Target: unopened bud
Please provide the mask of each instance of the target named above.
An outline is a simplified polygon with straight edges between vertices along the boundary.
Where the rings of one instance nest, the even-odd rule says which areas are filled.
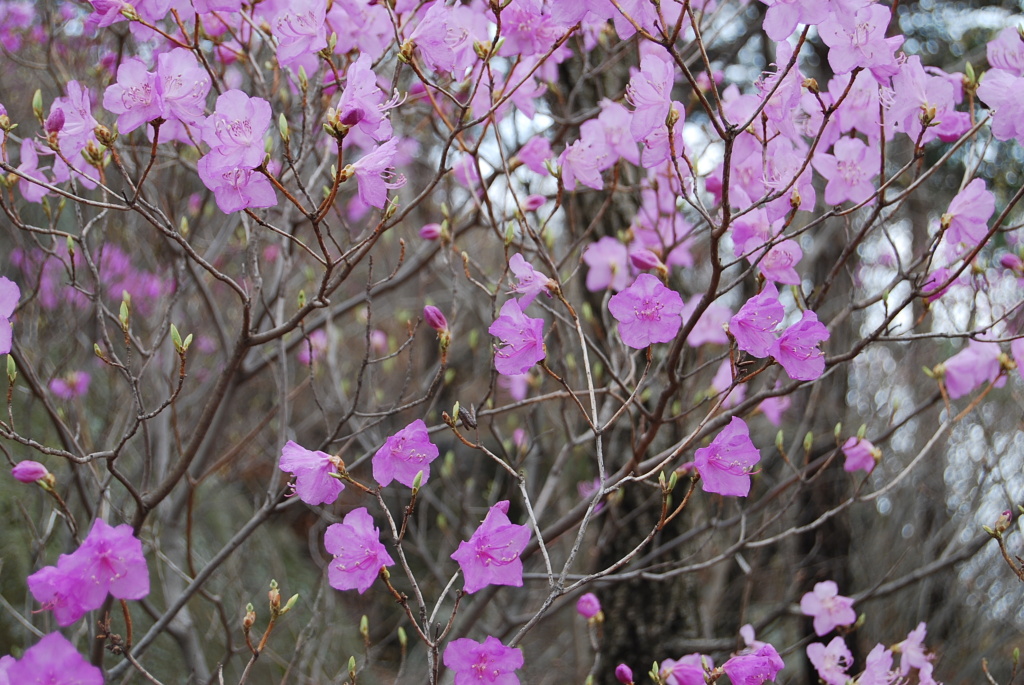
[[[449,330],[449,326],[445,316],[438,308],[432,305],[426,305],[423,311],[424,317],[428,325],[435,330],[439,332],[444,332]]]
[[[633,674],[629,666],[625,664],[619,664],[615,669],[615,676],[618,681],[624,685],[634,685]]]
[[[254,624],[256,620],[256,615],[253,604],[249,603],[246,607],[246,613],[243,619],[243,631],[248,632]]]
[[[996,533],[1002,534],[1009,528],[1012,521],[1012,513],[1010,510],[1006,510],[1000,514],[993,527]]]
[[[361,618],[359,624],[359,633],[365,640],[369,640],[369,621],[368,617],[364,614]]]
[[[804,88],[813,94],[816,94],[820,92],[819,86],[815,78],[805,78],[802,84]]]

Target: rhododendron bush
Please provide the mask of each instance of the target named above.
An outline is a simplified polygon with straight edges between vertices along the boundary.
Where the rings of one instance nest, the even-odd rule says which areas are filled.
[[[0,445],[10,473],[0,485],[3,514],[0,682],[615,683],[699,684],[1011,682],[1020,656],[1024,435],[1018,421],[1024,370],[1024,152],[1024,16],[991,2],[958,3],[940,15],[929,0],[137,0],[0,1],[0,258],[0,354],[6,355],[6,407],[0,413]]]

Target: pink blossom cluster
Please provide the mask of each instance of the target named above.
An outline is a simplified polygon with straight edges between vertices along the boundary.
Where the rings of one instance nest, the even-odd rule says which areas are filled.
[[[53,611],[58,624],[64,626],[72,624],[88,612],[99,608],[109,594],[119,599],[140,599],[148,595],[150,587],[148,567],[143,552],[141,541],[135,536],[131,526],[124,524],[114,527],[98,518],[78,549],[70,555],[61,555],[56,566],[47,566],[29,576],[27,581],[30,592],[46,609]]]

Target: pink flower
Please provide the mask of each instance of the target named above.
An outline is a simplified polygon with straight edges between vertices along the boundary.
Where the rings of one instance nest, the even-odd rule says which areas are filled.
[[[784,668],[784,663],[775,648],[769,644],[765,644],[752,654],[738,655],[731,658],[723,665],[723,669],[733,685],[762,685],[767,681],[773,681],[778,672]]]
[[[706,660],[709,669],[714,669],[714,664],[711,658],[698,653],[694,653],[682,657],[678,660],[666,659],[660,662],[659,676],[664,680],[665,685],[705,685],[705,671],[701,660]]]
[[[82,371],[72,371],[65,376],[52,379],[49,384],[50,390],[58,397],[65,400],[69,400],[83,396],[87,393],[91,381],[91,377],[89,373]]]
[[[809,381],[817,379],[824,371],[825,363],[823,354],[817,346],[821,342],[829,339],[829,333],[826,327],[818,321],[816,314],[806,309],[801,320],[788,328],[772,345],[768,352],[786,371],[793,380]]]
[[[839,596],[837,584],[832,580],[816,583],[814,590],[803,595],[800,605],[802,613],[814,618],[813,625],[817,636],[824,636],[838,626],[846,626],[855,623],[857,618],[856,613],[853,609],[853,600],[847,597]]]
[[[609,288],[617,292],[627,287],[629,276],[628,254],[626,246],[616,239],[609,236],[605,236],[588,246],[583,254],[583,260],[589,267],[586,279],[586,288],[590,291],[595,292]]]
[[[783,41],[790,36],[799,24],[818,24],[828,16],[828,4],[819,0],[763,0],[768,6],[765,16],[763,27],[768,36],[774,41]]]
[[[495,369],[502,375],[511,376],[524,374],[535,364],[546,357],[543,339],[544,319],[527,317],[522,311],[518,302],[514,300],[508,300],[502,307],[497,318],[488,329],[489,333],[499,339],[500,343],[495,353]]]
[[[18,285],[5,277],[0,277],[0,354],[7,354],[11,351],[13,339],[13,331],[10,319],[14,312],[20,298],[20,289]]]
[[[467,638],[460,638],[448,643],[443,656],[443,664],[455,672],[454,685],[471,685],[485,683],[496,685],[519,685],[520,679],[513,673],[524,665],[523,653],[517,648],[506,647],[501,641],[489,635],[483,643]]]
[[[19,683],[45,683],[49,685],[103,685],[104,679],[102,671],[88,662],[62,634],[54,632],[44,636],[38,643],[26,650],[21,659],[8,664],[6,669],[0,669],[0,674],[4,682]]]
[[[715,438],[708,447],[696,449],[694,463],[701,477],[703,491],[726,496],[747,496],[750,488],[750,470],[760,459],[760,453],[750,440],[748,427],[742,419],[734,416],[728,425]]]
[[[931,663],[932,658],[924,649],[924,639],[926,635],[926,622],[921,622],[914,630],[910,632],[905,640],[894,647],[894,651],[901,654],[899,673],[903,676],[907,676],[912,668],[918,670],[919,682],[923,684],[933,682],[931,675],[933,667]]]
[[[630,126],[630,132],[634,140],[638,142],[650,135],[657,127],[666,127],[666,121],[671,105],[671,94],[675,72],[672,64],[667,59],[655,54],[649,54],[642,57],[640,70],[634,72],[626,90],[627,99],[635,108]]]
[[[865,669],[857,681],[858,685],[891,685],[899,675],[892,671],[893,653],[881,644],[877,644],[866,657]]]
[[[239,90],[229,90],[218,96],[214,113],[206,119],[202,127],[203,139],[215,152],[219,153],[218,166],[231,167],[255,168],[263,161],[265,154],[264,137],[269,127],[272,114],[269,102],[261,98],[251,97]]]
[[[248,208],[259,208],[275,206],[277,202],[276,194],[273,186],[263,174],[252,169],[239,166],[229,166],[221,155],[214,150],[199,160],[197,167],[200,178],[206,187],[214,192],[216,204],[221,211],[227,214],[236,212]]]
[[[28,460],[24,460],[17,463],[12,469],[12,474],[15,479],[23,483],[32,483],[47,477],[49,473],[45,466],[38,462]]]
[[[131,57],[121,63],[117,71],[117,81],[104,91],[103,106],[106,110],[118,115],[118,128],[120,133],[127,134],[146,123],[164,116],[164,104],[161,96],[157,74],[148,71],[145,63],[137,57]]]
[[[853,662],[853,658],[842,637],[838,636],[831,641],[827,647],[821,643],[812,643],[807,646],[806,651],[808,658],[814,666],[821,680],[830,685],[846,685],[849,679],[845,672]]]
[[[552,158],[552,152],[550,144],[548,140],[541,136],[535,136],[522,146],[516,156],[525,166],[535,173],[543,175],[549,175],[548,169],[544,163]]]
[[[970,340],[965,348],[939,366],[943,376],[950,399],[957,399],[970,393],[985,383],[1006,380],[998,378],[1001,370],[999,345],[994,343],[974,340]]]
[[[70,625],[87,612],[99,608],[103,603],[108,593],[119,599],[140,599],[148,594],[150,588],[148,570],[141,543],[134,535],[132,527],[124,524],[113,528],[98,518],[86,538],[72,555],[61,555],[57,565],[45,567],[28,577],[27,582],[30,592],[47,609],[53,609],[59,626]]]
[[[310,505],[328,504],[333,503],[344,489],[344,483],[329,474],[336,473],[337,458],[323,452],[307,450],[293,441],[289,441],[283,446],[279,465],[280,469],[295,476],[295,492],[302,501]]]
[[[747,301],[729,321],[729,331],[735,339],[739,349],[759,358],[767,357],[771,346],[776,342],[774,332],[784,315],[784,309],[778,298],[778,292],[774,283],[768,283],[760,293]]]
[[[521,309],[527,308],[539,293],[545,293],[549,298],[553,296],[546,286],[550,279],[545,275],[534,268],[520,253],[516,253],[509,259],[509,268],[518,281],[512,292],[523,294],[518,301]]]
[[[321,328],[311,332],[306,340],[302,343],[296,356],[298,361],[305,366],[309,366],[323,354],[328,348],[328,337],[326,331]]]
[[[334,556],[328,567],[329,584],[334,588],[340,590],[357,589],[361,595],[372,585],[383,567],[394,565],[394,562],[379,539],[379,530],[373,526],[373,520],[364,506],[352,511],[344,518],[343,522],[330,525],[325,532],[324,542],[326,550]]]
[[[677,292],[668,288],[655,276],[645,273],[639,275],[632,285],[610,298],[608,305],[609,311],[619,323],[619,334],[624,344],[635,349],[642,349],[652,344],[673,341],[682,324],[681,314],[683,307],[682,298]]]
[[[274,20],[274,35],[278,39],[277,56],[278,62],[283,66],[288,66],[326,47],[327,41],[325,24],[327,0],[290,0],[277,15]]]
[[[802,251],[796,241],[790,240],[785,240],[767,250],[759,264],[759,270],[767,280],[788,285],[797,285],[801,284],[801,278],[794,267],[799,262],[803,255]]]
[[[489,585],[523,586],[523,566],[520,556],[530,538],[529,529],[524,525],[512,524],[507,515],[509,500],[503,500],[490,508],[484,520],[468,541],[461,542],[457,551],[450,556],[459,563],[465,578],[465,592],[472,593]]]
[[[993,194],[987,190],[984,179],[975,178],[953,198],[946,213],[942,215],[942,225],[947,228],[947,238],[952,243],[964,243],[971,247],[977,246],[985,237],[988,231],[987,223],[995,208],[995,199]]]
[[[881,457],[881,451],[870,442],[852,435],[842,446],[842,450],[846,458],[843,469],[851,473],[861,469],[870,473]]]
[[[583,617],[587,619],[591,619],[601,612],[601,605],[596,595],[592,593],[586,593],[579,598],[576,605],[577,612]]]
[[[387,189],[396,189],[405,185],[406,181],[404,176],[393,171],[394,158],[397,152],[398,138],[392,138],[378,146],[351,165],[345,167],[350,173],[354,173],[358,184],[358,195],[360,200],[367,205],[382,209],[387,201]]]
[[[387,439],[385,443],[372,457],[373,477],[383,488],[395,480],[411,488],[418,474],[422,472],[421,483],[426,483],[430,475],[430,464],[439,454],[438,448],[430,441],[424,421],[417,419]]]
[[[728,307],[717,302],[711,302],[704,311],[686,338],[687,345],[696,348],[708,343],[728,345],[729,339],[725,327],[730,320],[732,313]],[[685,303],[681,313],[682,321],[688,321],[699,304],[702,297],[701,295],[694,295]]]
[[[880,153],[876,147],[869,147],[857,138],[844,137],[837,141],[833,148],[833,154],[821,153],[814,155],[813,165],[828,182],[825,189],[825,202],[830,205],[838,205],[847,200],[858,204],[870,198],[875,192],[873,180],[880,167]]]

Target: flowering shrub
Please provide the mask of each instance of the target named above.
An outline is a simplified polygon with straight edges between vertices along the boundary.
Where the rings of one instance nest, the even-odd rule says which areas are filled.
[[[12,473],[0,486],[5,525],[0,682],[481,682],[760,683],[819,679],[827,683],[964,682],[1016,673],[1002,621],[1024,621],[1005,584],[1024,581],[1018,534],[1024,459],[1015,403],[1024,371],[1024,241],[1021,237],[1024,41],[1009,13],[929,15],[929,4],[862,0],[455,0],[97,0],[44,3],[0,0],[0,204],[8,245],[0,279],[0,354],[6,355],[7,388],[0,443]],[[269,582],[267,605],[250,601]]]

